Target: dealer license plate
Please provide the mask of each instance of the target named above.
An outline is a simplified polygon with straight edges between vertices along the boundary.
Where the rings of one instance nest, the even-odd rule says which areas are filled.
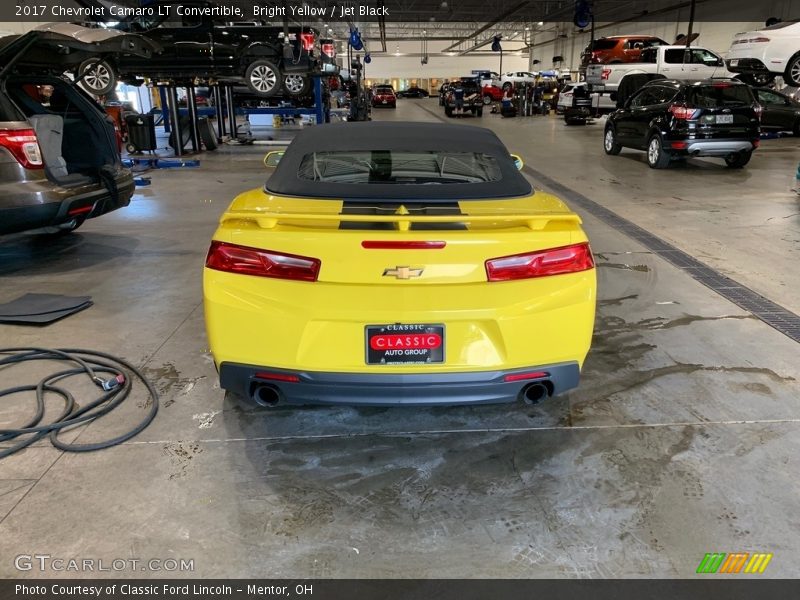
[[[737,59],[732,59],[730,62],[730,66],[733,67],[734,67],[738,66],[739,62],[739,60]]]
[[[733,124],[734,120],[733,115],[717,115],[716,118],[716,123],[719,124]]]
[[[388,325],[370,325],[365,327],[366,345],[366,363],[372,365],[436,364],[444,361],[445,326],[440,324],[392,324]]]

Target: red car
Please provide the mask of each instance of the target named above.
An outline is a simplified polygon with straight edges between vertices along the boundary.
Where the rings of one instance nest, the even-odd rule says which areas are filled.
[[[396,108],[396,96],[392,86],[378,86],[374,88],[371,102],[373,107],[381,107]]]
[[[484,85],[482,88],[482,97],[484,105],[488,105],[494,102],[498,102],[502,101],[504,93],[502,89],[496,86],[490,85]]]
[[[581,55],[583,67],[593,64],[610,64],[639,62],[642,50],[653,46],[668,45],[665,41],[657,37],[644,35],[633,35],[631,36],[611,36],[597,39],[586,47]]]

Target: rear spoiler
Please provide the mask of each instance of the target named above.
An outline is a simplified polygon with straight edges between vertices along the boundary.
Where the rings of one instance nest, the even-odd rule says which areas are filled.
[[[518,223],[534,231],[541,231],[552,223],[559,223],[579,225],[582,221],[578,215],[561,213],[528,213],[498,212],[475,214],[422,215],[400,214],[367,215],[361,214],[281,212],[246,211],[228,211],[221,216],[220,224],[236,221],[248,221],[253,222],[263,229],[274,229],[279,223],[313,221],[380,223],[393,223],[398,231],[409,231],[412,224],[463,223],[500,223],[509,224]]]

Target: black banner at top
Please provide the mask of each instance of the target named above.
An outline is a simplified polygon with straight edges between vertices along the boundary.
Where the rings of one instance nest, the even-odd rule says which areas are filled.
[[[495,23],[500,22],[526,24],[567,23],[572,25],[578,10],[582,15],[593,14],[596,23],[636,22],[687,22],[692,8],[693,0],[589,0],[556,2],[543,0],[499,0],[490,4],[481,0],[314,0],[5,0],[0,1],[0,22],[116,22],[133,18],[156,19],[169,15],[173,18],[207,18],[227,22],[282,22],[285,17],[291,21],[304,24],[376,22],[381,21],[429,24],[460,23]],[[776,3],[750,2],[739,0],[695,0],[694,21],[699,22],[746,22],[761,25],[770,19],[791,20],[791,0]]]

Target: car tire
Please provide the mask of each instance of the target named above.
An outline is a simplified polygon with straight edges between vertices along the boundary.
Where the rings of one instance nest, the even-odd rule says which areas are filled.
[[[482,97],[482,101],[483,105],[487,106],[491,104],[492,103],[492,99],[491,96],[487,95],[485,95]]]
[[[138,152],[138,147],[132,143],[128,142],[125,146],[126,150],[129,154],[133,154]]]
[[[607,126],[604,136],[604,149],[607,155],[619,155],[623,147],[617,143],[615,130],[613,126]]]
[[[290,73],[283,76],[283,89],[290,97],[301,97],[307,95],[311,89],[312,85],[311,77],[306,74],[296,73]]]
[[[784,79],[787,84],[796,87],[800,86],[800,53],[796,53],[789,61],[784,75]]]
[[[453,109],[449,107],[446,106],[445,109],[445,113],[447,117],[452,117],[453,115]]]
[[[482,108],[478,108],[475,114],[479,118],[483,116],[483,108],[481,107]]]
[[[95,96],[103,96],[111,92],[116,88],[117,78],[114,68],[107,60],[89,59],[82,63],[78,68],[77,75],[80,79],[80,86],[89,93]]]
[[[736,169],[740,169],[746,166],[750,161],[752,157],[752,152],[743,152],[732,156],[733,157],[726,157],[725,161],[728,168]]]
[[[252,62],[248,67],[245,74],[246,85],[251,92],[262,97],[271,97],[278,93],[282,86],[282,80],[280,71],[274,63],[268,60],[260,59]]]
[[[663,169],[668,167],[671,159],[670,155],[664,150],[662,141],[660,135],[653,135],[648,142],[647,151],[647,160],[650,167],[654,169]]]

